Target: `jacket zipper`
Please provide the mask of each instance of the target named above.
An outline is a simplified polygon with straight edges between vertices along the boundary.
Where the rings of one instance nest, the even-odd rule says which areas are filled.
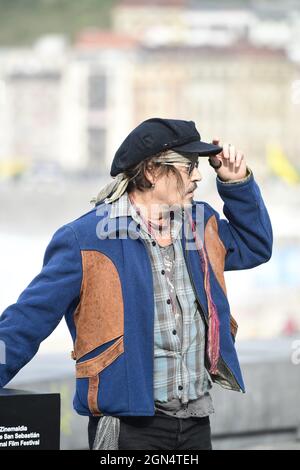
[[[198,295],[194,282],[194,280],[191,274],[189,260],[188,252],[186,249],[186,239],[185,241],[184,251],[185,255],[186,263],[188,271],[192,284],[195,296],[200,306],[200,314],[202,318],[205,322],[208,329],[208,314],[205,314],[206,312],[198,296]],[[224,366],[226,370],[232,378],[234,382],[237,386],[240,392],[242,390],[235,377],[233,373],[227,365],[221,354],[219,352],[219,356],[223,366]]]

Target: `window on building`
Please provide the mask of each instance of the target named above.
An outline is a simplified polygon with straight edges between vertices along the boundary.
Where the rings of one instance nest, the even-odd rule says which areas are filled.
[[[103,73],[91,73],[88,80],[88,107],[93,110],[98,110],[102,109],[106,107],[106,91],[107,93],[106,78]]]
[[[100,171],[104,170],[105,155],[106,147],[106,130],[102,128],[90,127],[88,130],[88,154],[89,160],[88,165],[91,169]]]

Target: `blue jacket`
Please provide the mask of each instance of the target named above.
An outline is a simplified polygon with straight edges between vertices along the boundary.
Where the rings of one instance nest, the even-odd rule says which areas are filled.
[[[76,361],[76,392],[74,398],[74,407],[80,415],[154,415],[153,380],[154,334],[154,301],[151,265],[146,246],[139,236],[123,236],[134,221],[130,218],[124,221],[120,216],[116,228],[106,224],[111,204],[103,204],[64,226],[55,233],[46,250],[42,270],[21,294],[16,303],[8,307],[0,318],[0,339],[6,344],[6,364],[0,364],[0,386],[5,386],[14,376],[37,352],[40,344],[55,328],[64,315],[74,343],[73,357]],[[193,201],[193,218],[199,205],[204,205],[204,241],[209,261],[212,298],[218,309],[220,325],[220,356],[217,375],[212,376],[212,380],[226,388],[244,392],[244,385],[234,344],[237,325],[230,313],[223,271],[253,268],[269,260],[272,252],[272,230],[268,214],[252,173],[248,180],[228,185],[217,180],[217,187],[224,204],[224,214],[227,219],[221,219],[216,211],[206,203]],[[196,250],[185,250],[189,234],[182,233],[182,243],[187,265],[198,301],[207,322],[207,303],[199,255]]]

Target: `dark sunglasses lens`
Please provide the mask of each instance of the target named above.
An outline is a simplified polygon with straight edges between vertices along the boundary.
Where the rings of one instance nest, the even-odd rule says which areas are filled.
[[[199,162],[197,161],[193,162],[192,161],[189,165],[189,175],[191,175],[195,167],[198,168]]]

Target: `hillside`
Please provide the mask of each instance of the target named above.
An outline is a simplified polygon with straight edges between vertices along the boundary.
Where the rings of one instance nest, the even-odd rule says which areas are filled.
[[[0,0],[0,47],[12,45],[20,45],[29,44],[41,35],[52,33],[65,33],[72,39],[81,28],[94,27],[109,27],[110,23],[110,11],[112,6],[117,3],[117,0]]]

